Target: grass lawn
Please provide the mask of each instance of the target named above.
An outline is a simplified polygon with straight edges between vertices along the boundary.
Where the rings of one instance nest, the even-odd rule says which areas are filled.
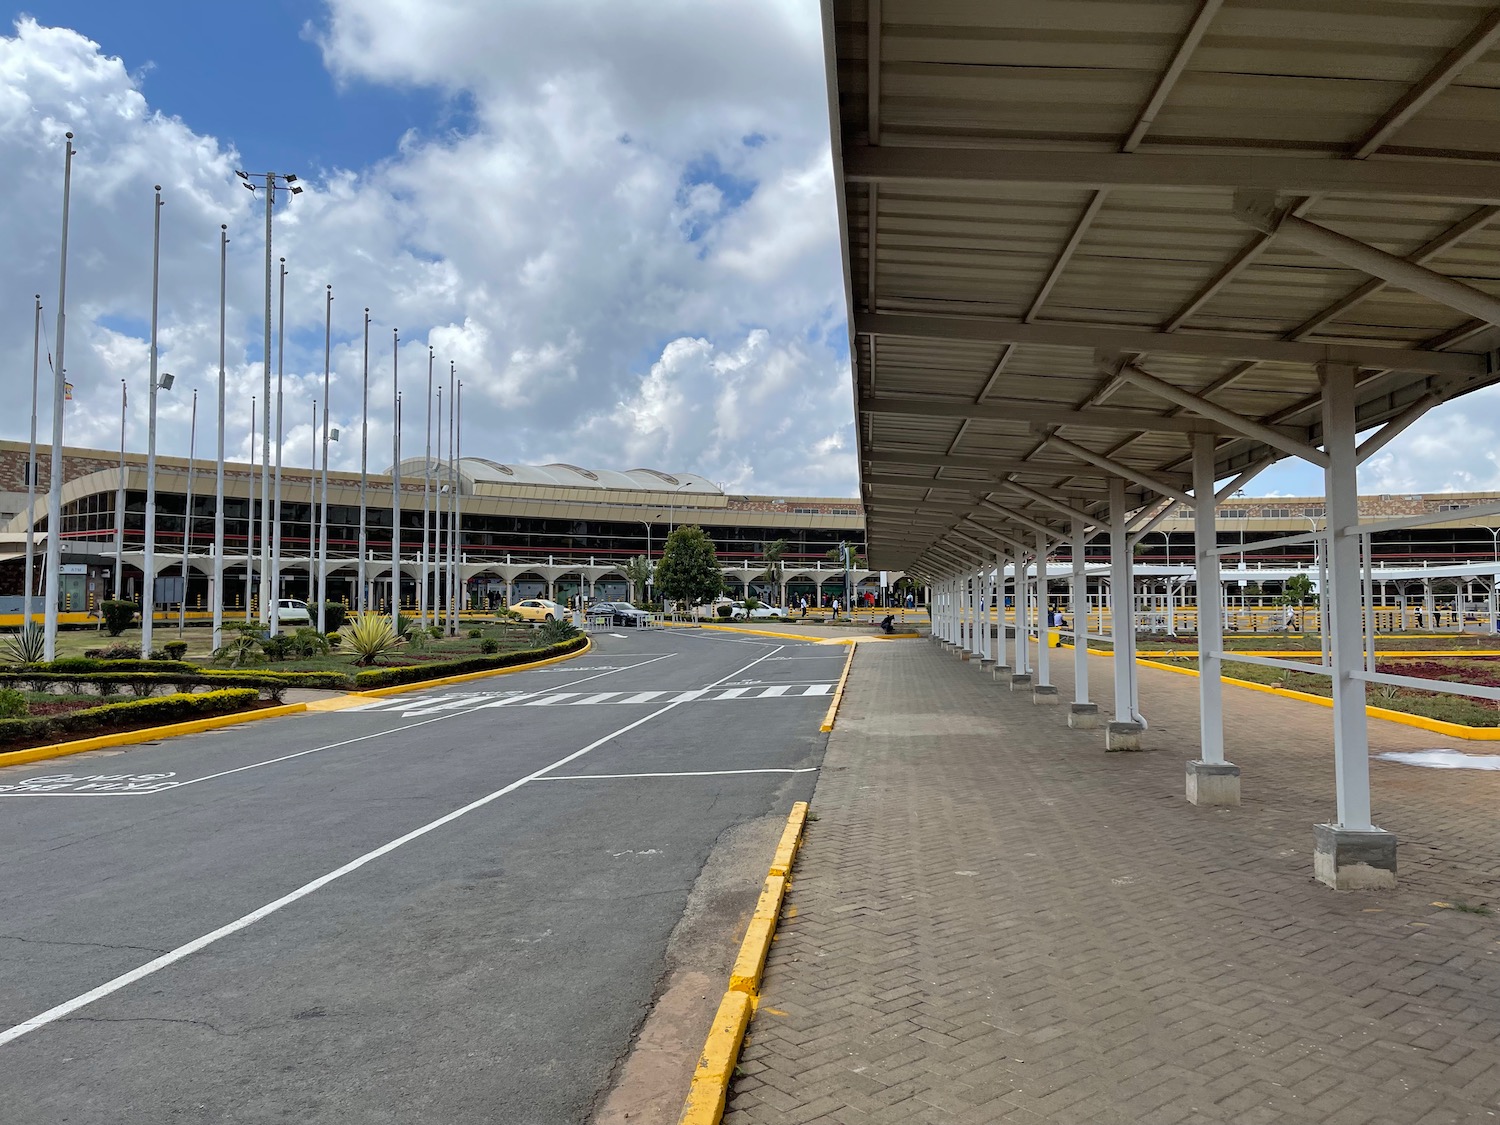
[[[1366,690],[1366,704],[1467,726],[1500,727],[1500,706],[1491,701],[1466,697],[1437,694],[1416,689],[1370,684]],[[1406,661],[1377,662],[1377,672],[1479,685],[1500,686],[1500,658],[1472,658],[1468,659],[1435,659],[1414,663]],[[1331,680],[1325,676],[1226,660],[1222,664],[1222,676],[1327,697],[1331,696]],[[1197,669],[1197,658],[1157,658],[1163,663]]]

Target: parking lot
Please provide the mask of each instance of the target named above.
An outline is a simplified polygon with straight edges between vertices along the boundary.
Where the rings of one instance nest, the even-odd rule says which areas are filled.
[[[596,649],[576,661],[446,689],[412,692],[346,710],[279,719],[117,752],[100,752],[0,771],[0,918],[0,1100],[6,1119],[31,1122],[298,1121],[584,1122],[610,1083],[665,974],[668,941],[710,852],[732,827],[776,817],[810,793],[825,743],[817,728],[845,656],[845,648],[678,630],[595,636]],[[747,912],[757,890],[758,874],[743,889]]]

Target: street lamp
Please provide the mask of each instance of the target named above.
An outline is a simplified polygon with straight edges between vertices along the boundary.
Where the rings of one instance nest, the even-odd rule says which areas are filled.
[[[255,177],[264,179],[264,185],[256,183],[250,174],[237,168],[236,173],[245,188],[253,192],[263,191],[265,199],[265,278],[263,370],[264,384],[262,435],[263,444],[262,469],[262,515],[261,620],[273,621],[271,579],[272,558],[269,551],[272,535],[270,505],[266,502],[271,490],[270,470],[271,382],[272,319],[271,314],[272,290],[272,218],[276,191],[289,191],[293,195],[303,193],[295,174],[271,172],[255,173]]]
[[[283,516],[284,370],[284,314],[287,271],[285,263],[286,259],[282,256],[279,260],[279,304],[277,338],[277,373],[275,419],[276,430],[273,507],[274,511],[274,529],[271,548],[271,573],[274,592],[273,600],[279,599],[281,591]],[[279,613],[270,613],[267,625],[272,634],[279,631]]]
[[[182,549],[181,572],[182,588],[179,600],[179,615],[178,626],[179,640],[184,636],[189,569],[188,560],[191,546],[193,494],[196,448],[196,417],[198,393],[195,388],[192,395],[190,422],[190,448]]]
[[[323,390],[322,475],[320,490],[319,544],[317,597],[318,601],[317,627],[320,634],[326,632],[325,608],[326,594],[326,571],[328,524],[327,517],[327,483],[330,435],[331,326],[332,285],[327,283],[325,302],[325,368]]]
[[[46,595],[44,626],[44,659],[50,662],[56,658],[56,636],[58,625],[58,606],[60,594],[62,481],[63,469],[62,457],[65,401],[66,276],[70,207],[71,167],[74,151],[71,131],[65,134],[65,169],[64,173],[59,283],[55,345],[57,354],[53,390],[52,438],[48,500],[48,533],[46,547]]]

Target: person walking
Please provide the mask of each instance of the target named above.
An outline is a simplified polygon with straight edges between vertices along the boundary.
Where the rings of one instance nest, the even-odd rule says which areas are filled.
[[[809,607],[807,598],[804,594],[800,599],[800,605],[801,617],[807,618]]]

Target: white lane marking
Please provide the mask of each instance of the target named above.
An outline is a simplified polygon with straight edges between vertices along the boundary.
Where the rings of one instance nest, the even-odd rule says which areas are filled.
[[[657,690],[655,691],[647,691],[635,693],[617,702],[622,703],[642,703],[649,702],[667,694],[665,691]]]
[[[575,705],[593,705],[602,703],[616,696],[624,694],[618,691],[609,691],[586,696],[575,701]]]
[[[769,768],[711,771],[696,771],[587,775],[551,775],[536,779],[540,782],[557,781],[662,778],[722,776],[760,774],[797,774],[818,771],[819,767],[806,767],[804,768]]]
[[[525,702],[524,706],[553,706],[574,699],[584,693],[570,692],[558,692],[548,694]]]
[[[204,776],[183,781],[165,783],[153,791],[181,787],[238,773],[268,765],[284,762],[329,749],[339,748],[365,741],[411,730],[422,726],[471,713],[482,708],[477,706],[464,711],[452,711],[418,722],[390,728],[343,740]],[[618,671],[630,670],[641,665],[633,665],[628,668],[612,669],[582,678],[561,686],[571,686],[600,678]],[[676,654],[666,654],[641,663],[648,664],[670,658]],[[0,790],[0,796],[30,795],[23,790],[7,793]],[[530,694],[534,697],[555,689],[547,689]],[[53,795],[75,795],[65,791]]]
[[[688,702],[700,699],[708,693],[709,689],[694,689],[680,692],[672,701],[678,703]]]
[[[786,685],[779,685],[768,688],[762,692],[760,698],[775,697],[779,697],[785,694],[788,689]]]
[[[832,690],[833,684],[824,683],[811,685],[805,688],[803,692],[803,696],[817,696],[829,694]]]
[[[0,1047],[75,1012],[271,915],[369,863],[534,781],[672,710],[679,705],[669,703],[650,714],[622,727],[536,771],[372,850],[334,870],[261,907],[67,1001],[0,1032]],[[737,675],[760,661],[763,656],[730,675]],[[726,677],[708,686],[714,687],[731,677]]]
[[[717,697],[720,699],[736,699],[742,697],[751,689],[747,687],[738,687],[726,689]]]

